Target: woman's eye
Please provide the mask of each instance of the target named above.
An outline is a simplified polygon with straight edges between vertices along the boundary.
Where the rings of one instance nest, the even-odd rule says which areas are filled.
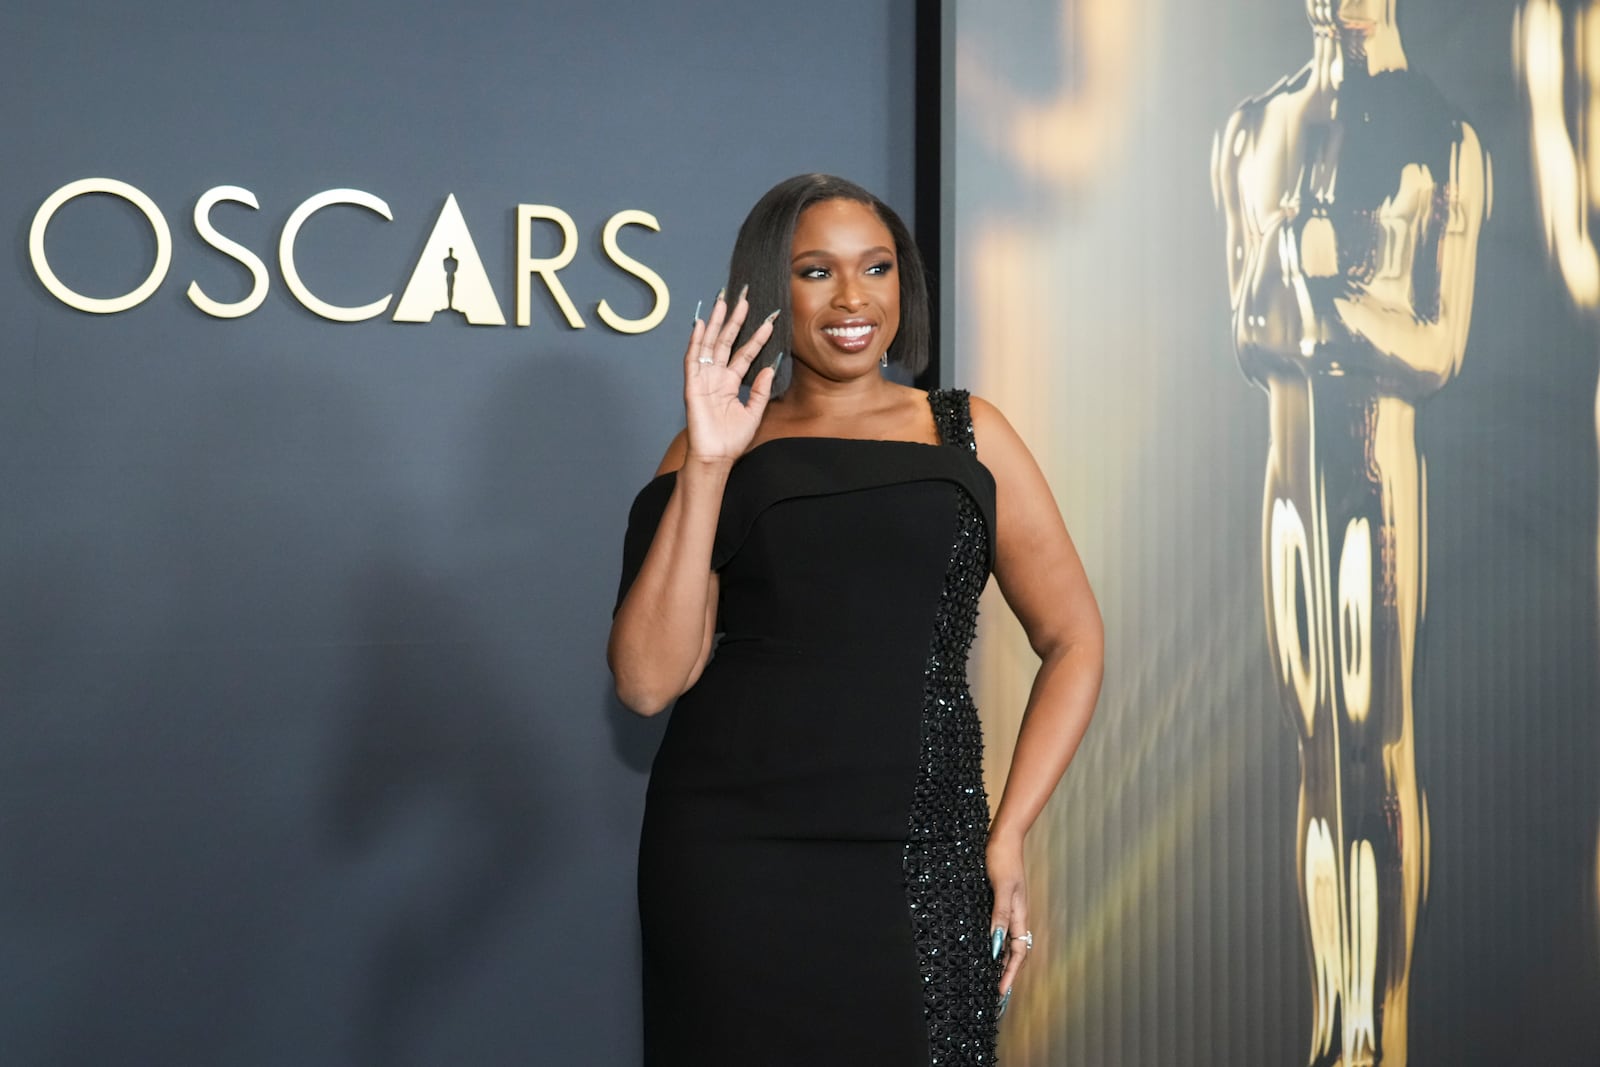
[[[827,269],[819,266],[801,268],[797,273],[801,278],[812,279],[826,278],[828,275]]]
[[[885,261],[873,265],[869,267],[867,273],[874,275],[882,275],[890,273],[893,269],[893,262]]]

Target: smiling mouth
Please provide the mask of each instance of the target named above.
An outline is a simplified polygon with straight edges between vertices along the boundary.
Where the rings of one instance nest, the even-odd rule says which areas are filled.
[[[846,326],[826,327],[821,331],[837,349],[847,352],[856,352],[866,347],[870,342],[877,327],[872,324],[854,324]]]

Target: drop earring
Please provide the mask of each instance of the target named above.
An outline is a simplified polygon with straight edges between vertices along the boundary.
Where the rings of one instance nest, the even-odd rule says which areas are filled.
[[[880,359],[880,367],[887,368],[889,362],[886,352]]]

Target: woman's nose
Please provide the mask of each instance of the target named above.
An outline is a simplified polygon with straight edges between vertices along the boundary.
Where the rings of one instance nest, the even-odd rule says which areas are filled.
[[[834,305],[842,309],[857,310],[864,306],[867,298],[858,283],[850,279],[844,279],[835,292]]]

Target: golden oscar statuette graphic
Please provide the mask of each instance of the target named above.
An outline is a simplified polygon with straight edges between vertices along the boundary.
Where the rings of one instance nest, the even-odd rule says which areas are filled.
[[[1237,109],[1214,145],[1213,188],[1225,218],[1234,341],[1240,368],[1268,394],[1270,430],[1262,520],[1264,589],[1270,654],[1284,707],[1298,735],[1300,756],[1297,862],[1313,1000],[1311,1065],[1406,1064],[1409,983],[1416,928],[1427,895],[1428,815],[1414,760],[1413,695],[1426,592],[1426,468],[1415,433],[1418,404],[1451,381],[1462,363],[1472,307],[1477,242],[1490,191],[1488,162],[1474,130],[1408,62],[1396,21],[1396,0],[1306,0],[1314,52],[1309,64]]]
[[[1600,6],[1593,0],[1527,0],[1519,11],[1513,34],[1516,68],[1525,90],[1530,119],[1531,157],[1546,248],[1575,304],[1593,320],[1600,317],[1600,256],[1590,227],[1600,212],[1600,114]],[[1600,894],[1600,848],[1596,846],[1596,881],[1591,891]],[[1600,435],[1600,392],[1596,395],[1596,431]]]

